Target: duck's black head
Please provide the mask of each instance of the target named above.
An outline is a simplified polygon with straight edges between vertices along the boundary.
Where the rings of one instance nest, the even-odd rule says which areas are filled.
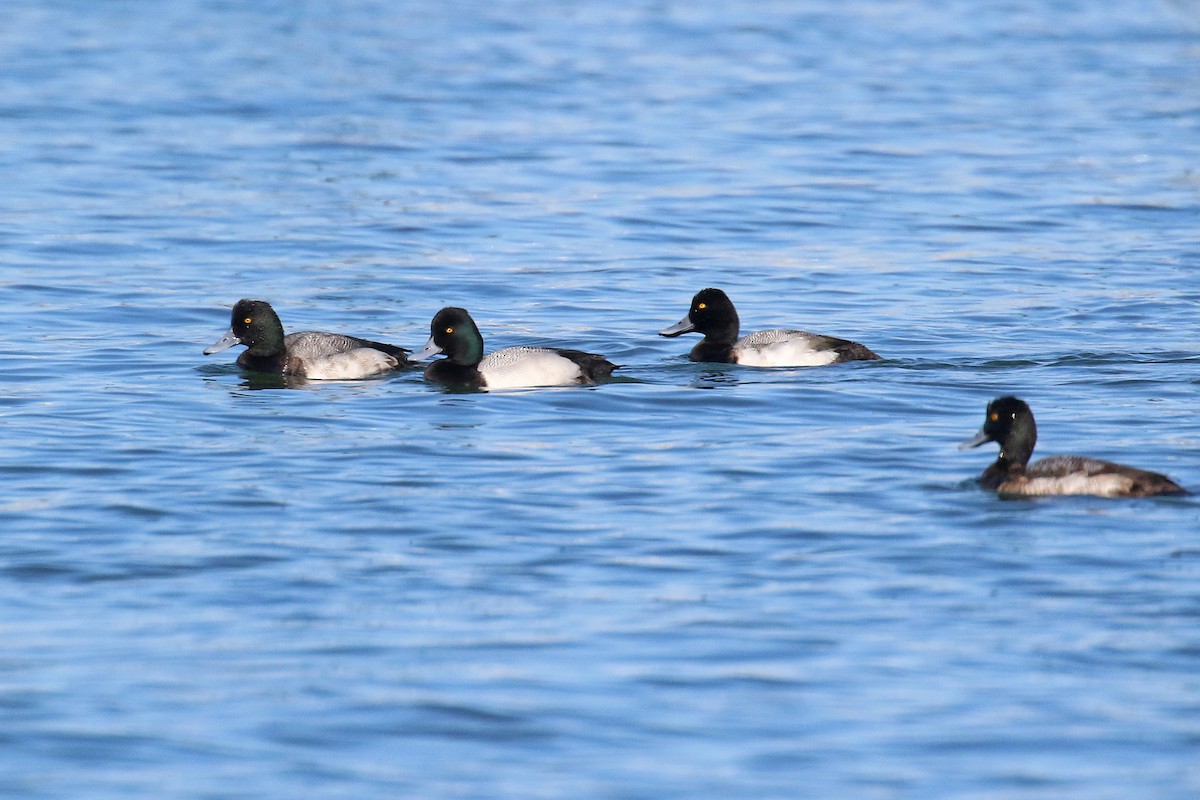
[[[660,336],[673,337],[690,332],[700,332],[712,341],[733,343],[737,339],[740,323],[735,307],[723,291],[716,288],[705,288],[694,296],[687,316],[678,323],[660,331]]]
[[[474,321],[465,309],[456,307],[447,307],[440,310],[434,317],[431,323],[431,336],[424,349],[410,357],[410,360],[419,361],[440,353],[446,355],[448,361],[459,365],[476,366],[483,358],[483,339]]]
[[[265,357],[278,355],[284,353],[284,332],[281,322],[269,303],[259,300],[241,299],[234,305],[231,315],[231,327],[223,338],[204,350],[205,354],[217,353],[239,343],[248,347],[247,353],[257,357]]]
[[[1002,396],[988,404],[984,425],[974,438],[962,443],[962,447],[975,447],[990,441],[999,443],[1001,449],[1000,458],[1012,464],[1025,465],[1031,456],[1037,440],[1036,424],[1031,409],[1024,401],[1012,396]]]

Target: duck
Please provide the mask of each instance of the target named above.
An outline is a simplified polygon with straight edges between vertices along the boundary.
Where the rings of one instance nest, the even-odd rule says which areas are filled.
[[[799,330],[777,329],[763,330],[739,338],[739,317],[733,304],[722,289],[706,288],[694,295],[687,317],[659,332],[660,336],[672,338],[691,332],[700,332],[704,337],[690,352],[689,357],[692,362],[719,362],[761,367],[806,367],[860,360],[876,360],[882,358],[861,343]]]
[[[236,363],[247,371],[287,375],[317,380],[349,380],[365,378],[407,366],[407,349],[393,345],[342,334],[313,331],[297,332],[285,335],[278,315],[268,302],[260,300],[241,299],[232,308],[230,329],[215,343],[204,349],[204,355],[216,354],[238,344],[246,345],[247,349],[239,355]]]
[[[485,356],[483,338],[475,322],[465,308],[445,307],[434,316],[431,323],[431,335],[425,347],[412,355],[411,361],[418,362],[442,353],[445,358],[434,361],[425,369],[424,378],[428,381],[454,387],[487,390],[525,388],[579,384],[593,385],[609,377],[618,366],[599,355],[571,349],[533,347],[525,346],[504,348]]]
[[[998,459],[983,472],[978,481],[983,488],[1011,496],[1088,495],[1117,498],[1188,494],[1187,490],[1162,474],[1089,457],[1066,455],[1050,456],[1028,465],[1036,443],[1037,435],[1035,420],[1028,403],[1013,396],[1001,396],[988,403],[983,427],[974,437],[960,444],[960,450],[976,447],[988,442],[997,442],[1001,447]]]

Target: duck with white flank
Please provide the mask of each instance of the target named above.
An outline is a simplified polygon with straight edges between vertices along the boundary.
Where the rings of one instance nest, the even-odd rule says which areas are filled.
[[[424,349],[414,354],[410,359],[417,362],[441,353],[447,357],[431,363],[424,373],[425,380],[461,388],[492,389],[508,389],[580,384],[594,384],[609,377],[618,367],[601,356],[571,349],[532,347],[509,347],[483,356],[483,338],[470,314],[463,308],[447,307],[440,310],[432,320],[430,337]]]
[[[853,341],[796,330],[784,329],[763,330],[739,338],[740,323],[735,307],[723,290],[708,287],[695,295],[687,316],[677,323],[659,332],[663,337],[674,337],[691,332],[701,332],[705,337],[690,351],[689,358],[695,362],[720,362],[762,367],[800,367],[819,366],[848,361],[881,359],[878,355],[863,345]]]
[[[274,309],[266,301],[243,299],[233,306],[230,328],[222,338],[202,351],[207,355],[217,353],[240,343],[248,348],[238,356],[237,364],[248,371],[326,380],[360,379],[406,366],[407,350],[393,345],[340,334],[311,331],[298,332],[285,335],[283,327]]]

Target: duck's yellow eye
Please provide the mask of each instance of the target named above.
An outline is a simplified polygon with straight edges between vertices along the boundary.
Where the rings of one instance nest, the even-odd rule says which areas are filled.
[[[455,329],[452,327],[447,327],[444,332],[447,334],[453,334]]]
[[[253,319],[251,317],[248,317],[244,318],[243,322],[248,325],[252,323]]]
[[[998,420],[999,416],[996,412],[992,412],[990,415],[990,420],[994,422]]]
[[[706,303],[700,303],[696,306],[698,310],[702,310],[706,309],[707,305]]]

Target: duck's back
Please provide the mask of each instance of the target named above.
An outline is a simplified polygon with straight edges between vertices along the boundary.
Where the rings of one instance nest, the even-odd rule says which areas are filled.
[[[315,331],[303,331],[285,335],[285,346],[289,354],[305,359],[320,358],[361,348],[370,348],[402,359],[408,351],[393,345],[341,334]]]
[[[1166,494],[1187,494],[1186,490],[1162,474],[1089,457],[1062,455],[1046,457],[1028,466],[1022,475],[1012,477],[997,487],[1000,493],[1034,496],[1059,495],[1092,495],[1104,497],[1142,497]]]

